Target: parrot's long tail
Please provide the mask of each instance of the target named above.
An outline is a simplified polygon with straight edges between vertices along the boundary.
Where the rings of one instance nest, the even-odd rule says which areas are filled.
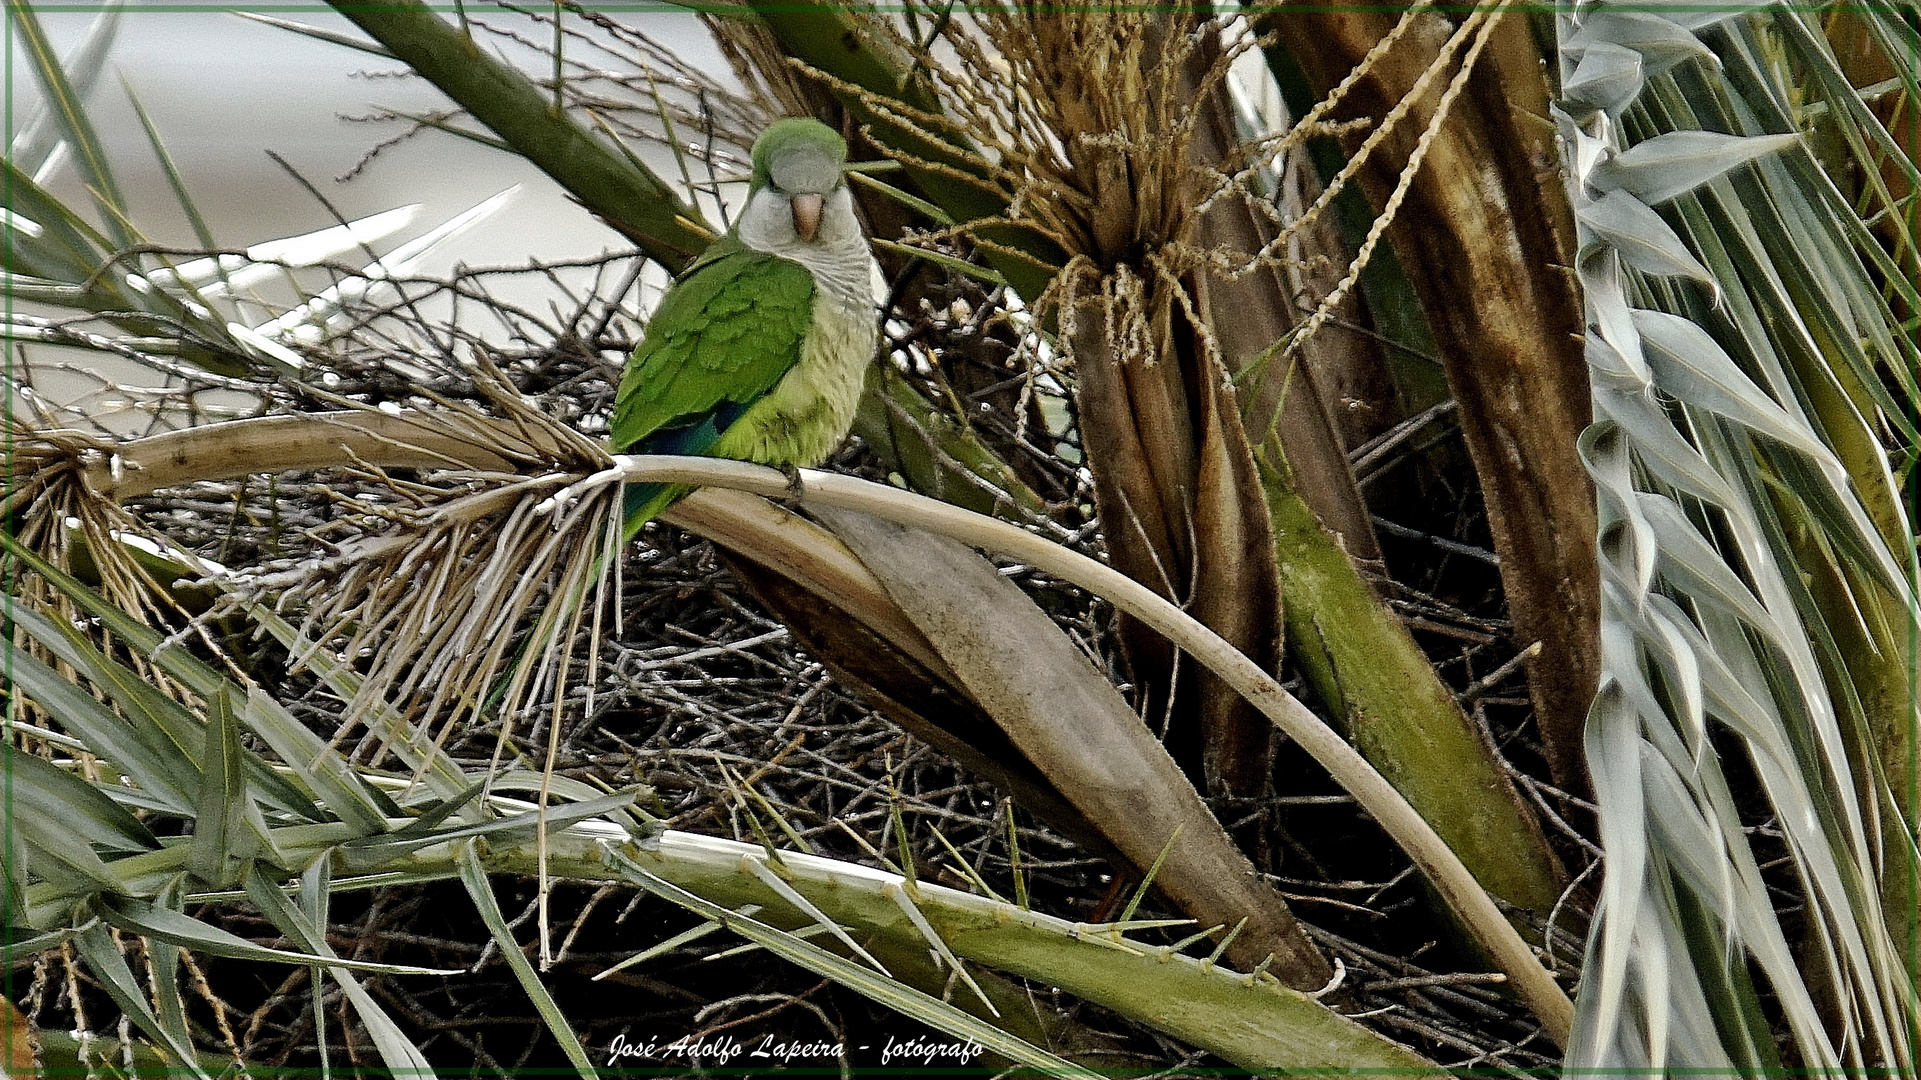
[[[624,517],[622,535],[622,545],[633,540],[645,524],[693,489],[689,486],[652,483],[633,483],[626,486],[623,507]]]

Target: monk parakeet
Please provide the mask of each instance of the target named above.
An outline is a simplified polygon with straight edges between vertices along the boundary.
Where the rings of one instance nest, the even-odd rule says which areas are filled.
[[[730,231],[687,267],[662,298],[623,373],[610,430],[613,452],[707,455],[791,468],[819,464],[849,431],[876,342],[876,314],[872,286],[873,260],[844,178],[846,144],[832,129],[812,119],[790,118],[774,122],[754,143],[748,202]],[[625,496],[625,539],[689,489],[679,485],[632,484]]]

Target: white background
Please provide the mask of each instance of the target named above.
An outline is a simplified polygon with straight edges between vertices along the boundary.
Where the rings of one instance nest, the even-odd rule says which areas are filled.
[[[124,77],[153,119],[221,246],[233,248],[332,225],[332,217],[265,155],[270,148],[290,162],[350,219],[415,202],[425,207],[405,239],[515,183],[524,185],[512,204],[475,231],[449,245],[428,271],[445,270],[457,259],[476,266],[584,256],[630,246],[564,197],[553,183],[517,157],[434,131],[383,152],[359,177],[337,183],[369,149],[402,130],[399,124],[354,123],[345,117],[370,115],[378,104],[416,113],[451,107],[446,99],[399,64],[226,14],[166,12],[135,2],[123,14],[109,67],[86,102],[137,224],[154,242],[190,244],[193,238],[120,85]],[[619,14],[710,73],[728,70],[692,14]],[[11,121],[15,130],[28,123],[41,97],[17,35],[11,65]],[[41,15],[42,25],[63,53],[83,36],[91,15],[62,13]],[[271,14],[360,36],[344,18],[330,13],[275,12]],[[85,195],[69,166],[49,184],[61,195],[84,203]]]

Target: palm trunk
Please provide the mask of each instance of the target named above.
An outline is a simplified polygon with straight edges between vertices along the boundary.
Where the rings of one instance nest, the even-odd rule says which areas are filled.
[[[1573,446],[1591,416],[1580,346],[1581,316],[1566,243],[1568,215],[1559,193],[1537,54],[1524,21],[1509,16],[1492,29],[1486,51],[1439,136],[1428,143],[1425,162],[1387,234],[1429,314],[1483,494],[1519,643],[1541,642],[1541,655],[1528,666],[1530,689],[1554,781],[1572,792],[1586,789],[1579,739],[1598,677],[1599,589],[1592,490]],[[1259,26],[1276,34],[1319,94],[1339,83],[1395,24],[1388,13],[1294,13],[1283,8],[1263,14]],[[1382,115],[1410,93],[1417,78],[1438,56],[1452,29],[1445,18],[1427,15],[1356,84],[1334,119]],[[1432,88],[1360,174],[1375,207],[1384,206],[1439,97]]]

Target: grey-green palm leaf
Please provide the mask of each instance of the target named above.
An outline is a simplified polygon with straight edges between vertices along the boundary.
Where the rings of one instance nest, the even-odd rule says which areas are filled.
[[[1904,802],[1886,778],[1908,770],[1913,711],[1905,668],[1913,593],[1906,555],[1914,547],[1883,445],[1911,443],[1913,346],[1900,322],[1914,294],[1869,225],[1901,215],[1882,170],[1913,191],[1913,167],[1856,92],[1828,46],[1819,14],[1779,8],[1660,15],[1641,5],[1585,5],[1558,17],[1564,79],[1560,121],[1579,229],[1596,421],[1581,441],[1600,503],[1605,673],[1585,737],[1608,866],[1591,938],[1569,1066],[1759,1068],[1782,1064],[1751,971],[1766,982],[1799,1064],[1819,1068],[1912,1065],[1913,987],[1898,919],[1915,853]],[[1860,13],[1871,40],[1912,56],[1913,30],[1894,14]],[[1866,175],[1857,204],[1829,178]],[[1783,889],[1804,908],[1796,921],[1779,916]]]

